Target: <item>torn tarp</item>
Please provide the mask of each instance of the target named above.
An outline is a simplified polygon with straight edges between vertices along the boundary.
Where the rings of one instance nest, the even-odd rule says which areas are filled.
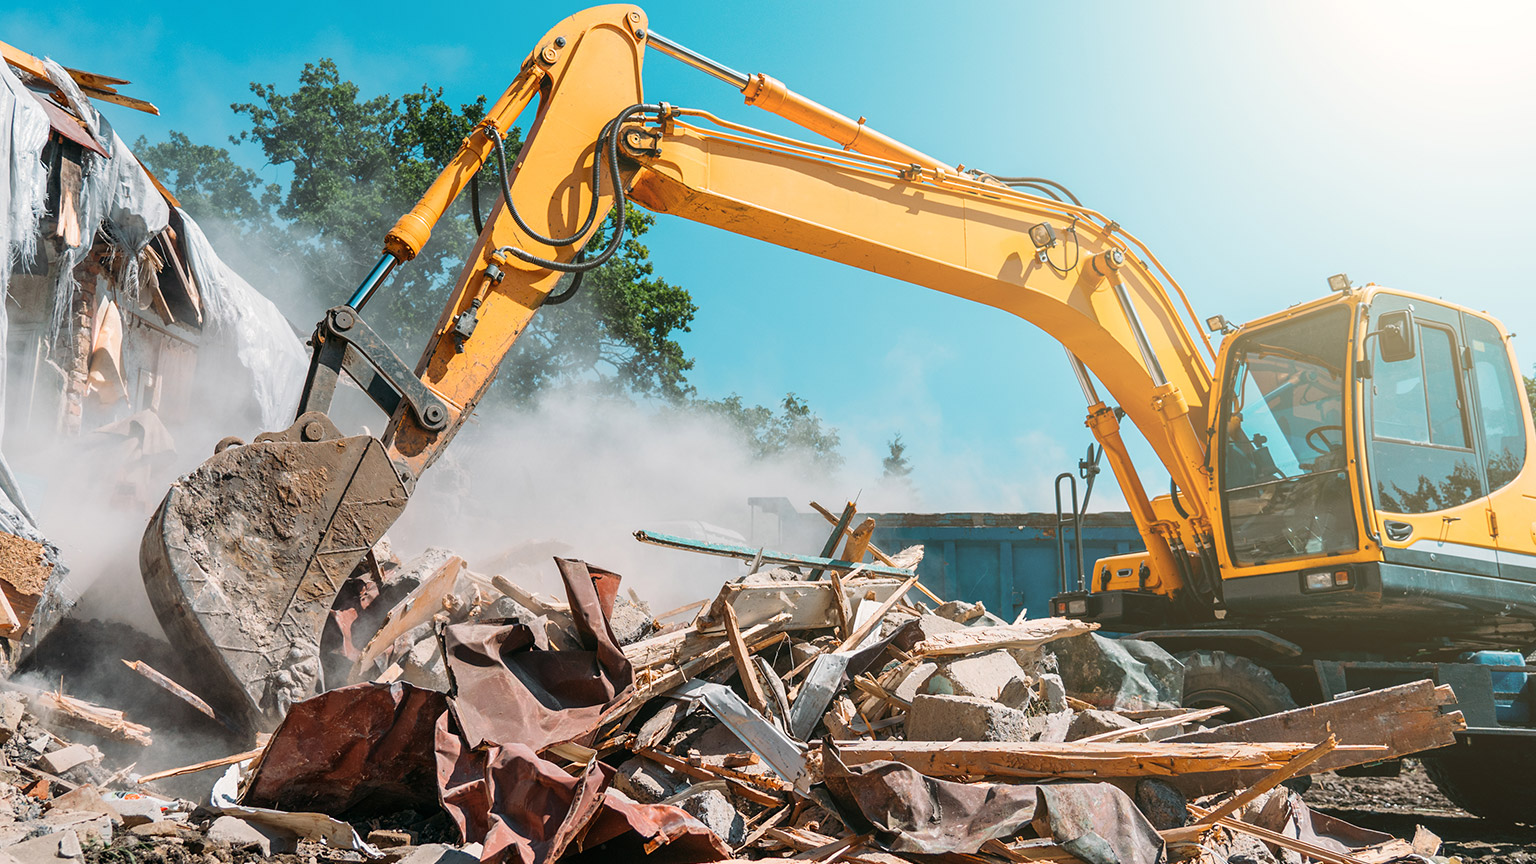
[[[824,767],[825,785],[849,816],[862,815],[868,826],[849,826],[859,830],[873,829],[890,851],[924,854],[976,853],[987,840],[1011,838],[1032,825],[1040,836],[1049,838],[1089,864],[1158,864],[1164,848],[1160,836],[1123,791],[1107,783],[1030,784],[960,783],[928,777],[897,762],[873,762],[847,768],[830,749]]]

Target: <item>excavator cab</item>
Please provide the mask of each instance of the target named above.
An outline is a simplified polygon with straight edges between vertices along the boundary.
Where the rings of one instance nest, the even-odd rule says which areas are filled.
[[[1526,470],[1533,421],[1507,333],[1489,316],[1439,300],[1366,285],[1251,322],[1226,339],[1217,361],[1218,398],[1212,415],[1210,451],[1218,517],[1211,526],[1220,575],[1216,617],[1192,615],[1135,554],[1097,562],[1090,590],[1105,596],[1072,597],[1081,605],[1052,604],[1058,612],[1124,629],[1255,626],[1305,645],[1369,647],[1387,639],[1442,653],[1497,644],[1523,648],[1536,638],[1536,491]],[[1165,496],[1152,502],[1167,524],[1179,524],[1174,502]],[[1152,595],[1110,600],[1112,592]],[[1136,617],[1114,613],[1134,608]]]

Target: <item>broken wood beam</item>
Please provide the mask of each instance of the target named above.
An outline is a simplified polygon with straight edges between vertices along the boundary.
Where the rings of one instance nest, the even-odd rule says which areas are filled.
[[[257,748],[248,751],[184,766],[164,770],[141,776],[137,782],[143,784],[170,777],[199,772],[213,768],[239,763],[254,758],[262,753],[264,748]]]
[[[879,562],[888,566],[900,568],[902,565],[890,555],[871,542],[867,547],[869,554]],[[829,523],[836,524],[838,520],[825,508],[815,501],[811,501],[809,505],[825,518]],[[923,594],[936,604],[942,604],[944,601],[927,588],[919,581],[915,586],[918,591]]]
[[[1172,716],[1155,719],[1128,728],[1114,729],[1075,740],[1084,743],[1115,740],[1137,734],[1197,722],[1215,717],[1228,711],[1228,706],[1215,706],[1215,707],[1190,711]]]
[[[39,714],[44,721],[95,734],[107,738],[148,746],[153,743],[150,727],[128,721],[123,712],[101,706],[55,691],[39,691],[33,698]]]
[[[1055,640],[1084,634],[1099,629],[1099,624],[1066,618],[1043,618],[1023,621],[1015,624],[981,627],[972,627],[936,634],[917,643],[911,652],[913,656],[946,656],[977,653],[1003,648],[1034,649]]]
[[[844,639],[834,652],[843,652],[853,650],[872,632],[881,625],[886,615],[897,602],[911,589],[918,579],[917,575],[913,574],[892,594],[888,597],[858,626]]]
[[[752,708],[765,716],[769,716],[768,701],[747,646],[743,639],[734,608],[729,603],[723,607],[726,638],[730,647],[748,703]]]
[[[987,742],[919,742],[884,740],[822,744],[835,749],[838,757],[848,767],[880,761],[898,761],[928,776],[945,777],[971,776],[1089,778],[1122,777],[1175,777],[1187,773],[1233,772],[1237,770],[1274,771],[1312,748],[1313,744],[1284,742],[1187,744],[1103,742],[1099,743]],[[1367,745],[1339,745],[1338,749],[1353,752],[1362,762],[1380,759],[1387,747]]]
[[[1238,811],[1242,807],[1297,774],[1338,747],[1337,737],[1331,735],[1310,750],[1298,756],[1257,783],[1218,806],[1205,816],[1199,818],[1194,825],[1201,826],[1209,825],[1222,818]]]
[[[1233,831],[1240,832],[1274,845],[1297,853],[1325,864],[1368,864],[1365,860],[1350,854],[1338,852],[1266,829],[1229,817],[1220,817],[1214,823]],[[1198,818],[1202,818],[1212,812],[1193,804],[1186,805],[1190,813]]]
[[[820,557],[830,559],[835,553],[838,546],[847,530],[852,518],[856,512],[855,502],[848,500],[840,517],[834,526],[833,530],[824,544]],[[812,581],[820,580],[824,570],[818,568],[811,571],[808,578]],[[851,559],[856,563],[860,559]]]
[[[192,692],[141,660],[130,661],[123,658],[122,662],[131,669],[184,702],[194,709],[219,723],[234,733],[239,731],[233,723],[214,710],[208,703]]]
[[[1160,743],[1235,743],[1282,740],[1320,741],[1331,732],[1337,736],[1341,746],[1304,770],[1300,776],[1409,755],[1454,744],[1456,732],[1465,729],[1465,721],[1459,711],[1442,712],[1442,707],[1456,703],[1451,687],[1423,680],[1266,716],[1171,737]],[[1169,780],[1190,798],[1243,788],[1261,780],[1263,775],[1249,771],[1225,771],[1208,773],[1188,772]],[[1381,751],[1374,753],[1349,748],[1361,744],[1379,745]]]

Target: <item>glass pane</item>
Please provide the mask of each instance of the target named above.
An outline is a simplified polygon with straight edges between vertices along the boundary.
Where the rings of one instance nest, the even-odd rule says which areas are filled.
[[[1377,438],[1387,438],[1405,441],[1429,442],[1429,418],[1424,390],[1422,357],[1417,357],[1387,363],[1380,357],[1379,340],[1372,340],[1376,345],[1373,359],[1372,378],[1374,434]]]
[[[1485,461],[1490,492],[1513,481],[1523,467],[1526,451],[1524,421],[1520,400],[1524,397],[1516,383],[1505,345],[1496,328],[1485,320],[1468,316],[1465,320],[1465,335],[1472,354],[1479,409],[1478,418],[1485,440]]]
[[[1482,467],[1470,444],[1454,330],[1443,322],[1442,312],[1455,322],[1457,314],[1439,307],[1426,307],[1419,313],[1417,357],[1389,363],[1380,357],[1379,340],[1372,350],[1372,447],[1371,470],[1379,509],[1407,514],[1432,512],[1462,505],[1484,495]],[[1406,304],[1385,298],[1373,305],[1373,318]]]
[[[1430,427],[1430,442],[1438,445],[1463,448],[1469,447],[1463,418],[1459,371],[1455,356],[1453,335],[1449,330],[1428,326],[1420,326],[1420,346],[1427,384],[1426,393],[1428,400]]]
[[[1349,312],[1343,308],[1325,310],[1284,323],[1244,333],[1233,347],[1228,395],[1223,404],[1221,467],[1231,553],[1239,563],[1250,564],[1356,549],[1356,530],[1346,465],[1343,420],[1344,371],[1347,363]]]

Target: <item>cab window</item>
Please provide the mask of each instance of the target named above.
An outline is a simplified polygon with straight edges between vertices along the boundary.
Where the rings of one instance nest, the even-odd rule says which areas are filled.
[[[1411,358],[1388,362],[1381,357],[1379,340],[1372,340],[1371,365],[1372,470],[1379,507],[1390,512],[1413,514],[1443,510],[1465,504],[1485,494],[1481,463],[1474,449],[1457,331],[1450,325],[1434,320],[1436,309],[1426,309],[1417,320],[1418,352]],[[1389,296],[1378,302],[1372,318],[1407,304]]]
[[[1526,454],[1525,425],[1521,402],[1524,397],[1517,384],[1503,338],[1492,323],[1469,315],[1464,317],[1464,330],[1471,357],[1478,404],[1477,421],[1483,435],[1485,468],[1490,493],[1514,480],[1523,467]]]
[[[1357,535],[1345,454],[1344,385],[1348,356],[1350,315],[1346,309],[1334,307],[1245,332],[1234,343],[1228,363],[1229,374],[1221,421],[1221,478],[1230,554],[1242,566],[1357,549]]]

